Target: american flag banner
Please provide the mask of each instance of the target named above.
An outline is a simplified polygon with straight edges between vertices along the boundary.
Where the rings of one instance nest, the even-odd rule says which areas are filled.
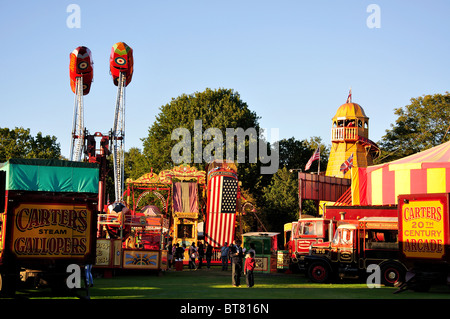
[[[310,169],[310,168],[312,164],[315,160],[320,160],[320,145],[316,150],[311,158],[310,158],[305,167],[305,171]]]
[[[353,152],[348,159],[344,161],[344,162],[340,167],[340,171],[344,174],[351,168],[353,167]]]
[[[221,247],[225,242],[230,243],[234,241],[235,227],[235,223],[237,200],[238,179],[233,174],[222,172],[217,172],[208,180],[207,217],[205,231],[205,240],[214,247]]]

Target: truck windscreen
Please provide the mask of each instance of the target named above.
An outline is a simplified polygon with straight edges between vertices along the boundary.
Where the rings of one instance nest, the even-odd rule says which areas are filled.
[[[323,235],[323,222],[321,221],[300,221],[298,225],[298,229],[299,235],[309,235],[313,236],[322,237]]]

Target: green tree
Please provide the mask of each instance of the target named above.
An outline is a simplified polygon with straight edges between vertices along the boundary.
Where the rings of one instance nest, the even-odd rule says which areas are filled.
[[[125,179],[128,178],[136,179],[151,171],[147,170],[149,166],[148,162],[146,158],[138,148],[134,147],[125,152],[124,158],[124,167]]]
[[[212,144],[212,140],[205,139],[205,132],[209,129],[218,129],[223,141],[221,145],[224,158],[226,154],[225,143],[227,133],[226,128],[254,129],[258,133],[260,129],[256,113],[250,110],[247,104],[241,99],[239,94],[231,89],[219,89],[213,90],[208,88],[203,92],[199,92],[189,95],[184,94],[174,99],[169,103],[160,107],[160,112],[157,116],[155,121],[148,131],[148,136],[142,139],[143,143],[143,154],[147,160],[146,167],[147,172],[152,168],[156,172],[171,168],[176,165],[172,158],[172,150],[181,140],[172,140],[172,133],[177,129],[183,129],[189,132],[191,139],[189,147],[191,151],[189,164],[200,169],[205,169],[207,162],[203,156],[200,164],[194,157],[196,153],[194,142],[198,138],[194,130],[194,124],[196,120],[201,120],[201,150],[205,150],[207,146]],[[248,160],[248,149],[245,153],[245,163],[238,163],[238,173],[244,187],[253,189],[261,183],[261,177],[259,173],[260,162],[252,163]],[[235,139],[234,151],[237,155],[238,145]],[[247,138],[244,146],[248,148],[249,142]]]
[[[262,218],[268,231],[281,231],[285,223],[298,219],[299,204],[298,203],[298,183],[296,174],[291,174],[287,168],[285,167],[279,169],[277,173],[273,175],[269,186],[265,187],[263,196],[264,202],[264,211],[262,215]]]
[[[313,154],[317,147],[320,147],[320,165],[321,171],[325,170],[327,165],[330,149],[322,143],[322,138],[314,136],[307,140],[297,140],[293,137],[287,139],[283,139],[277,142],[279,150],[279,159],[280,167],[286,167],[289,169],[300,169],[304,172],[305,165]],[[310,172],[316,172],[317,170],[318,161],[315,161],[311,167]]]
[[[61,156],[60,146],[55,136],[48,136],[50,135],[43,136],[40,131],[34,138],[30,133],[30,129],[18,128],[12,130],[8,128],[0,128],[0,162],[4,162],[12,158],[31,158],[54,159],[60,158]]]
[[[391,129],[386,130],[386,133],[378,144],[383,152],[377,162],[386,162],[401,158],[427,149],[433,147],[450,140],[449,128],[450,120],[450,92],[444,94],[426,95],[420,97],[411,99],[411,104],[401,108],[397,108],[393,111],[398,117],[395,123],[391,125]]]
[[[264,188],[263,193],[262,215],[267,227],[274,231],[281,231],[284,224],[298,219],[299,215],[298,188],[298,174],[296,169],[300,169],[304,171],[305,165],[318,147],[320,148],[321,158],[321,171],[326,169],[329,153],[329,147],[323,144],[320,137],[312,137],[308,140],[297,140],[293,137],[278,141],[280,156],[280,166],[282,166],[275,175],[271,178],[270,184]],[[302,214],[316,215],[316,208],[313,200],[302,200]],[[317,171],[318,161],[315,161],[311,168],[312,173]]]

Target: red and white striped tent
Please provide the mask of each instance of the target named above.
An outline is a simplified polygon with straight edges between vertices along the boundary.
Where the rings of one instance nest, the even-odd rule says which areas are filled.
[[[387,163],[363,168],[352,168],[352,205],[384,205],[397,204],[397,196],[401,194],[444,193],[450,193],[450,141],[404,158]]]

